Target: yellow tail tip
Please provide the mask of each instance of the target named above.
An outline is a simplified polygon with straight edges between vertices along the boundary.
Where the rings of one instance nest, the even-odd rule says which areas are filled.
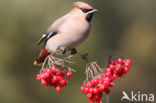
[[[43,63],[39,63],[36,61],[34,61],[34,65],[41,66],[42,66]]]

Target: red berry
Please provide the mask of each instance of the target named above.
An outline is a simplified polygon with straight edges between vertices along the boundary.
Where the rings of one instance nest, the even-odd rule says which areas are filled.
[[[44,73],[45,78],[49,78],[50,74],[49,76],[49,73],[45,72],[47,73]]]
[[[118,64],[123,64],[123,62],[124,62],[122,58],[118,58],[117,61]]]
[[[60,76],[57,76],[58,81],[60,81],[64,79]]]
[[[88,93],[87,96],[88,99],[91,99],[92,98],[92,94],[90,93]]]
[[[68,85],[67,84],[66,80],[64,79],[60,81],[60,84],[64,86]]]
[[[125,61],[124,65],[125,67],[129,67],[130,66],[127,61],[126,63]]]
[[[65,72],[63,70],[61,73],[62,78],[63,77],[65,76]]]
[[[49,74],[53,73],[52,72],[50,68],[49,68],[45,71]]]
[[[106,77],[111,77],[111,72],[107,72],[105,73]]]
[[[105,91],[105,93],[109,95],[111,91],[109,90],[111,89],[107,88],[103,91]]]
[[[109,86],[112,87],[114,87],[114,82],[111,82]]]
[[[104,81],[104,85],[107,87],[108,87],[110,82],[106,81]]]
[[[105,88],[106,87],[102,84],[100,84],[98,90],[99,88],[99,92],[102,92]]]
[[[123,76],[123,70],[119,72],[118,71],[118,76],[121,77]]]
[[[47,85],[47,84],[46,80],[42,79],[41,82],[42,85]]]
[[[114,69],[113,74],[117,74],[118,72],[119,71],[115,70]]]
[[[103,78],[99,79],[98,78],[98,83],[96,85],[99,83],[101,84],[105,81],[104,80]]]
[[[55,71],[56,69],[52,67],[51,69],[51,73],[55,73]]]
[[[54,84],[57,80],[58,82],[58,77],[55,75],[54,74],[52,81]]]
[[[94,100],[90,99],[90,103],[94,103]]]
[[[85,90],[85,86],[81,86],[81,91],[84,92]]]
[[[132,62],[130,59],[129,59],[128,59],[124,62],[128,62],[131,66]]]
[[[114,80],[118,77],[117,74],[113,74],[112,79],[113,77],[113,81]]]
[[[72,73],[71,72],[67,72],[67,75],[66,73],[67,78],[71,78],[72,77]]]
[[[106,72],[111,72],[111,68],[108,67],[106,70]]]
[[[91,87],[92,86],[91,82],[87,82],[86,85],[86,87]]]
[[[110,80],[110,78],[106,79],[108,78],[105,78],[104,83],[106,86],[106,87],[109,86]]]
[[[104,72],[103,74],[102,72],[101,77],[105,78],[106,76]]]
[[[101,103],[101,99],[99,99],[95,102],[97,103]]]
[[[116,67],[116,71],[119,72],[123,69],[119,67]]]
[[[99,82],[99,79],[95,79],[97,78],[93,79],[94,86],[95,84],[96,86]]]
[[[45,79],[46,77],[46,76],[43,72],[41,75],[41,79]]]
[[[56,89],[57,92],[61,92],[61,87],[59,86],[57,86]]]
[[[98,93],[100,94],[96,94],[95,97],[96,102],[100,100],[101,100],[102,94],[103,93]]]
[[[110,64],[109,67],[112,71],[115,69],[114,65],[112,64]]]
[[[114,66],[115,62],[115,61],[111,59],[109,62],[109,64],[113,64]]]
[[[117,64],[116,66],[116,70],[119,71],[124,67],[120,64]]]
[[[46,68],[42,71],[45,73],[46,73],[48,68]]]
[[[93,93],[94,91],[93,87],[92,89],[91,87],[89,90],[89,93]]]
[[[92,80],[89,82],[93,85],[94,85],[94,81]]]
[[[44,79],[49,83],[51,83],[51,78],[50,77],[48,78]]]
[[[84,91],[86,95],[89,91],[88,87],[85,87],[85,91]]]
[[[125,66],[124,71],[125,74],[129,72],[129,68],[127,66],[126,68]]]
[[[98,93],[98,89],[96,88],[94,88],[93,91],[96,95]]]
[[[36,77],[37,80],[41,80],[41,75],[39,74],[37,74]]]
[[[126,66],[124,67],[129,67],[132,63],[130,59],[128,59],[126,60],[124,65]]]
[[[57,70],[56,74],[59,76],[61,75],[61,70]]]
[[[55,75],[56,74],[50,74],[50,75],[52,79]]]
[[[111,78],[107,77],[103,80],[108,81],[110,82],[110,79]]]

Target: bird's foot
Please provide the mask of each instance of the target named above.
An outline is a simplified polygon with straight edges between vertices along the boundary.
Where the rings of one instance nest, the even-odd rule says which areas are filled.
[[[77,53],[77,50],[75,48],[71,50],[71,55],[73,55]]]
[[[67,50],[66,47],[60,47],[60,49],[63,55],[64,54],[65,54]]]

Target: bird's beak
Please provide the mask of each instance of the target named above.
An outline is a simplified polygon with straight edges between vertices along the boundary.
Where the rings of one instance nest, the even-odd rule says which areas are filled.
[[[94,9],[90,11],[86,14],[91,14],[97,12],[99,10],[96,9]]]

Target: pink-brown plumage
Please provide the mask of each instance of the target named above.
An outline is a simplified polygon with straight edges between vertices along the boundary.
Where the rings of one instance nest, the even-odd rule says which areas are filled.
[[[94,8],[89,5],[85,3],[81,2],[74,2],[73,4],[75,7],[87,9],[92,9]]]
[[[93,10],[93,7],[85,3],[81,2],[74,2],[73,4],[75,7],[68,13],[64,16],[55,21],[48,29],[47,31],[50,32],[56,32],[58,33],[54,36],[48,39],[46,43],[45,47],[49,54],[57,50],[61,50],[59,49],[64,48],[67,50],[70,50],[75,48],[86,40],[89,35],[89,33],[91,29],[91,24],[90,22],[86,20],[86,16],[87,17],[89,13],[86,12],[86,13],[82,11],[82,9],[90,11]],[[93,11],[92,14],[94,13]]]

